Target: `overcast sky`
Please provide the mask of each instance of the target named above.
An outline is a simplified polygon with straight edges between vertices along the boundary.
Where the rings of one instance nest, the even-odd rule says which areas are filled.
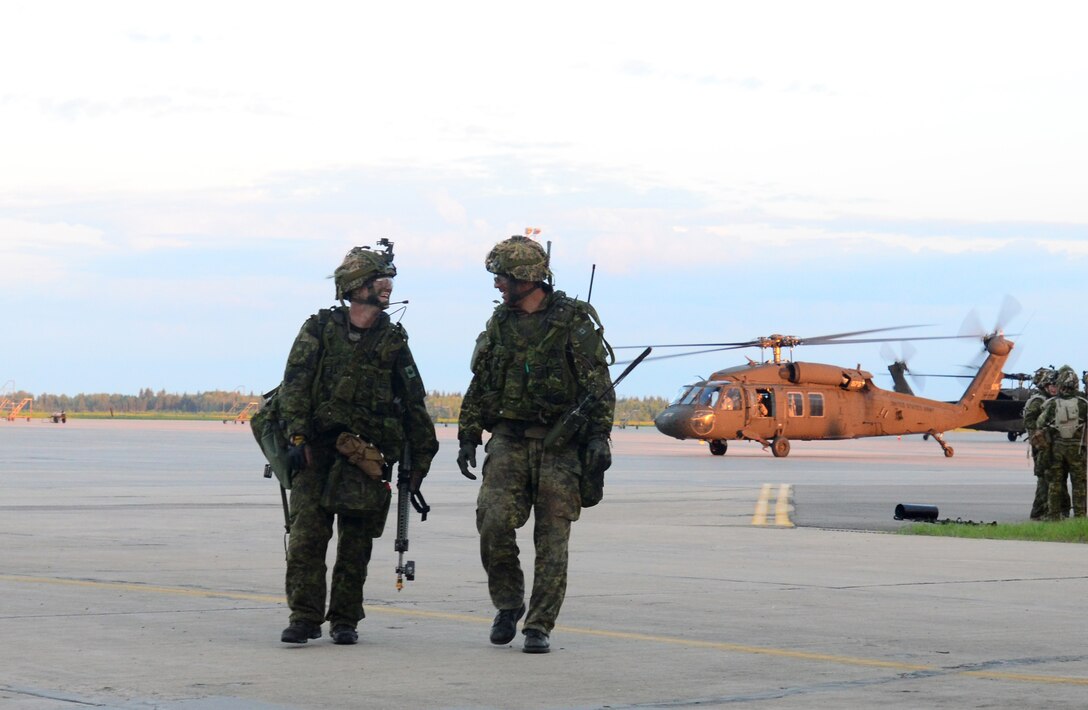
[[[586,297],[592,263],[598,266],[592,295],[612,344],[739,341],[773,333],[803,336],[921,323],[918,335],[956,335],[971,310],[991,329],[1007,293],[1023,307],[1005,329],[1017,333],[1012,371],[1065,363],[1088,369],[1084,276],[1088,271],[1088,133],[1088,10],[1079,2],[560,2],[536,3],[8,2],[0,7],[0,305],[3,316],[0,389],[35,393],[263,391],[279,383],[289,346],[306,316],[335,302],[330,274],[351,246],[388,238],[396,243],[395,298],[411,299],[402,320],[428,389],[464,391],[472,345],[497,297],[482,261],[494,242],[533,226],[551,243],[558,288]],[[644,363],[620,388],[620,395],[672,395],[681,383],[760,355],[758,349]],[[976,358],[979,342],[915,342],[914,371],[958,374]],[[885,371],[886,361],[877,345],[800,348],[794,358]],[[956,397],[964,382],[927,379],[923,395]]]

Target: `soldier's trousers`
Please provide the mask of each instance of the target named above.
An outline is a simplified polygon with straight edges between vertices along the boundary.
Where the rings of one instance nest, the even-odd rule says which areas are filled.
[[[550,633],[558,615],[566,592],[569,533],[571,522],[578,519],[581,509],[579,489],[580,465],[576,446],[557,451],[544,451],[542,440],[494,434],[487,444],[477,508],[477,528],[480,534],[481,559],[488,578],[489,592],[494,606],[499,609],[516,609],[524,603],[525,593],[524,577],[519,561],[519,548],[516,541],[516,530],[526,524],[531,510],[534,517],[533,539],[535,550],[533,586],[524,627]]]
[[[362,517],[335,516],[320,505],[323,490],[335,453],[330,447],[311,446],[313,463],[294,477],[290,498],[290,515],[291,525],[287,558],[286,595],[291,612],[290,621],[308,621],[320,625],[326,618],[332,625],[347,624],[354,627],[365,615],[363,607],[363,589],[373,545],[371,525]],[[327,615],[325,610],[326,592],[326,555],[328,544],[332,536],[334,519],[337,526],[338,537],[336,559],[332,574]]]
[[[1035,493],[1030,513],[1030,519],[1040,519],[1045,517],[1047,513],[1049,486],[1046,475],[1045,452],[1031,446],[1031,453],[1033,464],[1033,471],[1037,481]]]
[[[1078,440],[1070,442],[1059,440],[1052,443],[1050,450],[1050,462],[1047,475],[1049,486],[1048,509],[1048,519],[1060,519],[1067,508],[1063,508],[1063,496],[1068,478],[1072,488],[1071,503],[1075,517],[1085,517],[1088,510],[1088,479],[1086,479],[1086,461],[1085,454]]]
[[[1034,462],[1034,474],[1037,478],[1037,485],[1030,515],[1031,519],[1042,519],[1047,517],[1049,509],[1049,466],[1050,462],[1049,449],[1039,449],[1032,447],[1032,454]],[[1059,515],[1064,516],[1068,514],[1071,504],[1068,487],[1063,480],[1060,492],[1061,498],[1061,504],[1059,508]]]

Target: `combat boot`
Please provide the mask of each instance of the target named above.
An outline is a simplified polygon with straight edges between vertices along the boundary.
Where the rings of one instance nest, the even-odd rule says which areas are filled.
[[[490,643],[497,645],[503,645],[511,642],[516,635],[516,627],[517,621],[525,614],[525,605],[523,604],[517,609],[500,610],[495,617],[490,632]]]
[[[529,653],[540,654],[550,652],[550,647],[549,636],[541,630],[531,628],[524,630],[525,637],[522,652]]]
[[[316,624],[308,621],[292,621],[288,627],[284,629],[281,635],[281,642],[287,643],[304,644],[310,639],[318,639],[321,635],[321,629],[320,624]]]
[[[357,643],[358,639],[357,629],[347,624],[337,624],[331,629],[330,634],[334,644],[343,645],[352,645]]]

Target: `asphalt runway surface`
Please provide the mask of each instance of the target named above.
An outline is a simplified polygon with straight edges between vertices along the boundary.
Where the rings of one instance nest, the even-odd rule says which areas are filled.
[[[246,425],[211,423],[68,420],[67,424],[0,422],[0,600],[0,706],[17,710],[90,707],[207,710],[225,708],[675,708],[690,707],[857,708],[1082,708],[1088,683],[1088,646],[1082,620],[1088,592],[1088,548],[1082,545],[898,536],[892,514],[897,503],[936,504],[942,518],[1008,522],[1026,519],[1034,485],[1023,443],[1011,444],[1001,434],[953,433],[954,458],[945,459],[936,443],[916,437],[834,442],[794,442],[789,458],[776,459],[756,445],[733,443],[725,457],[711,457],[703,444],[670,440],[650,429],[615,431],[615,460],[602,505],[584,512],[573,528],[568,595],[547,656],[521,654],[519,641],[497,648],[486,640],[492,615],[473,528],[476,484],[455,469],[455,428],[439,427],[442,449],[423,490],[434,510],[426,523],[412,519],[410,558],[416,561],[418,579],[395,591],[392,519],[376,545],[366,589],[367,611],[357,646],[336,646],[326,637],[298,647],[278,642],[288,614],[283,598],[283,518],[276,484],[260,477],[262,460]],[[531,528],[520,531],[523,565],[531,579]]]

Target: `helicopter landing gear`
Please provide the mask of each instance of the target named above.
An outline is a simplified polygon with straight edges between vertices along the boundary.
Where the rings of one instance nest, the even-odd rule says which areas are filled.
[[[927,435],[935,439],[942,448],[945,457],[950,458],[954,456],[954,449],[945,442],[941,433],[934,432],[930,431]]]
[[[788,456],[790,449],[790,441],[786,438],[781,436],[777,436],[772,439],[771,446],[772,454],[776,457],[784,457]]]
[[[1007,437],[1010,442],[1015,442],[1019,436],[1020,432],[1008,432]]]
[[[727,441],[718,439],[720,440],[710,440],[708,442],[710,453],[715,456],[721,456],[725,454],[727,450]]]

